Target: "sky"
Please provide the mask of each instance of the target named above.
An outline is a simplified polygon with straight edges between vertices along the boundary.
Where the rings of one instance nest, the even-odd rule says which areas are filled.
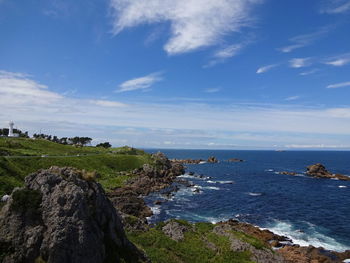
[[[127,145],[146,148],[251,149],[315,149],[350,150],[350,0],[112,0],[0,0],[0,126],[7,127],[9,119],[14,121],[16,127],[31,134],[39,132],[63,137],[86,136],[94,138],[93,143],[108,141],[115,146]]]

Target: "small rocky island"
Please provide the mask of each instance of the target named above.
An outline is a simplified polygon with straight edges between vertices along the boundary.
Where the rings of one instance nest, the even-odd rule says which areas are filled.
[[[350,181],[350,177],[345,175],[338,174],[334,174],[328,171],[325,167],[325,166],[320,163],[316,163],[318,164],[314,164],[307,167],[306,175],[310,176],[311,177],[317,178],[332,179],[337,180]],[[283,171],[281,172],[277,172],[278,174],[285,175],[292,175],[294,176],[299,174],[296,172],[287,171]]]
[[[328,171],[325,167],[325,166],[319,163],[313,165],[311,165],[307,167],[307,171],[306,174],[313,177],[318,178],[335,179],[347,181],[350,181],[350,177],[344,175],[338,174],[334,174]]]

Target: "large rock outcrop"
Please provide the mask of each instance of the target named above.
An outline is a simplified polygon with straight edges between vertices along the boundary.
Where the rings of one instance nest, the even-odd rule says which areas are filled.
[[[173,183],[177,176],[184,174],[185,170],[182,164],[176,162],[172,162],[162,153],[159,152],[152,155],[153,165],[145,164],[142,168],[134,170],[132,178],[129,180],[124,187],[115,189],[113,192],[109,193],[109,196],[115,206],[122,214],[125,219],[127,214],[138,218],[145,222],[145,218],[150,216],[153,214],[149,207],[145,203],[142,197],[165,188],[169,186]]]
[[[36,262],[61,263],[72,263],[127,262],[140,262],[145,261],[143,254],[139,252],[133,244],[126,238],[120,218],[112,204],[105,195],[104,191],[100,185],[92,180],[89,174],[72,168],[64,168],[52,167],[47,170],[42,170],[26,177],[24,188],[14,190],[9,200],[0,213],[0,259],[3,263]]]
[[[313,165],[311,165],[307,167],[307,171],[306,173],[310,176],[317,178],[336,179],[341,180],[350,181],[350,177],[344,175],[338,174],[334,174],[328,171],[325,167],[325,166],[319,163]]]

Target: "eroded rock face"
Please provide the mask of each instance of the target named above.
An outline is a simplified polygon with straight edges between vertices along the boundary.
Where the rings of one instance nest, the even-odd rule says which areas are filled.
[[[128,181],[125,187],[115,189],[113,192],[109,193],[110,198],[117,209],[124,214],[137,217],[143,220],[153,214],[150,208],[145,203],[142,197],[154,192],[164,189],[173,183],[177,176],[184,174],[185,170],[182,164],[176,162],[172,162],[161,152],[151,155],[154,161],[154,165],[145,164],[142,168],[133,171],[133,178]]]
[[[0,237],[2,263],[19,262],[46,262],[51,263],[72,262],[76,263],[117,262],[124,260],[128,262],[140,262],[146,259],[126,237],[123,228],[120,218],[113,206],[106,196],[103,189],[98,183],[83,179],[84,175],[81,171],[71,168],[64,168],[52,167],[47,170],[43,170],[25,177],[25,187],[14,191],[10,199],[0,212]]]
[[[350,181],[350,177],[343,175],[337,174],[333,174],[326,169],[325,166],[319,163],[316,164],[312,165],[311,165],[307,167],[307,174],[313,177],[320,178],[334,179]]]

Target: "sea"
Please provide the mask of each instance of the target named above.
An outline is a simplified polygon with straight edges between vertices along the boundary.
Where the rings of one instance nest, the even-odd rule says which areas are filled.
[[[166,154],[168,158],[187,159],[206,159],[210,156],[214,156],[221,162],[186,165],[186,173],[181,176],[194,184],[190,188],[177,183],[179,190],[169,196],[162,192],[154,193],[146,198],[146,202],[151,208],[154,214],[148,221],[155,223],[172,218],[184,219],[193,222],[210,222],[215,223],[233,218],[243,222],[250,223],[264,229],[268,229],[277,234],[286,236],[293,240],[293,243],[305,246],[311,245],[337,251],[342,251],[350,249],[350,181],[344,181],[328,179],[316,179],[305,175],[306,167],[311,164],[320,163],[324,164],[329,171],[350,176],[350,151],[290,151],[280,152],[276,151],[226,150],[177,150],[153,149],[147,151],[152,153],[160,151]],[[278,174],[283,171],[296,172],[296,176]],[[243,159],[245,162],[227,162],[231,158]],[[153,204],[157,200],[165,201],[159,205]]]

